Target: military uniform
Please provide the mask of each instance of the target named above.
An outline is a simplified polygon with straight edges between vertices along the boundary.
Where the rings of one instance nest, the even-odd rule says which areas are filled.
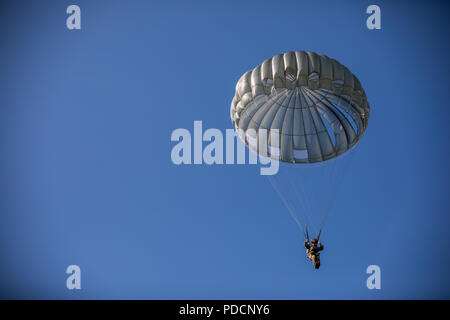
[[[325,247],[321,244],[320,246],[314,246],[306,241],[305,241],[304,245],[307,250],[307,258],[311,260],[313,262],[316,269],[320,266],[320,256],[319,252],[323,250],[324,248]]]

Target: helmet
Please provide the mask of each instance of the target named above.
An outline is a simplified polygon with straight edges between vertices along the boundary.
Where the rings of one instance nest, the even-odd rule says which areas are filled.
[[[311,243],[315,244],[316,243],[318,242],[317,239],[313,238],[311,241]]]

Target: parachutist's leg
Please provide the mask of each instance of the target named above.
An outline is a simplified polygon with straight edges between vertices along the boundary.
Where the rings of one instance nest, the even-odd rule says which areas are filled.
[[[319,269],[320,265],[320,257],[317,255],[312,255],[312,259],[311,259],[313,263],[315,269]]]

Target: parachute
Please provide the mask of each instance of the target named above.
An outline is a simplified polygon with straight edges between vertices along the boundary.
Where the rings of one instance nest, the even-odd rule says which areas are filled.
[[[367,127],[370,114],[370,109],[366,94],[357,78],[344,66],[337,61],[324,55],[311,52],[297,51],[276,55],[244,74],[237,83],[234,97],[231,104],[230,113],[231,120],[242,141],[251,149],[261,155],[285,162],[296,167],[323,162],[325,169],[332,162],[332,173],[335,166],[334,158],[338,157],[354,147],[362,137]],[[285,190],[290,188],[284,187],[282,179],[270,177],[271,182],[298,225],[303,229],[301,220],[297,216],[298,212],[307,212],[305,203],[301,205],[301,210],[296,209]],[[266,149],[261,151],[261,145],[253,143],[258,136],[254,136],[259,129],[272,130],[279,130],[279,141],[270,141],[271,137],[267,138]],[[331,189],[333,176],[331,172],[327,186],[322,186],[321,189]],[[325,215],[329,199],[324,199]],[[322,221],[318,235],[322,231]],[[293,184],[298,184],[299,178]],[[296,194],[292,198],[299,198]]]
[[[236,92],[231,104],[230,114],[233,125],[241,134],[241,139],[249,146],[248,140],[255,137],[242,136],[242,132],[252,129],[280,130],[279,152],[268,152],[271,157],[285,162],[308,163],[324,161],[340,155],[354,146],[361,138],[367,126],[370,110],[365,93],[358,79],[344,66],[335,60],[312,52],[297,51],[277,55],[265,61],[260,65],[244,74],[237,83]]]

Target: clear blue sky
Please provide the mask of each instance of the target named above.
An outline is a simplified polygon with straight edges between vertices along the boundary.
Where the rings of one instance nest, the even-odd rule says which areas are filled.
[[[448,159],[449,119],[448,2],[424,1],[196,1],[2,1],[0,8],[0,136],[1,140],[0,185],[0,298],[129,299],[349,299],[450,298],[449,253],[449,174]],[[320,271],[315,271],[305,258],[302,235],[268,181],[255,166],[174,166],[170,160],[171,132],[177,128],[192,128],[194,120],[202,120],[205,128],[230,129],[229,108],[238,77],[267,58],[291,50],[315,51],[337,59],[360,79],[372,108],[368,129],[359,144],[330,213],[323,238],[326,245]],[[78,4],[82,11],[82,31],[68,31],[65,25],[66,9],[69,4]],[[379,4],[382,12],[382,30],[370,31],[365,27],[366,9],[369,4]],[[82,271],[82,291],[69,291],[65,287],[67,265],[78,264]],[[382,267],[381,291],[366,289],[366,267],[372,263]],[[320,199],[313,195],[309,201],[319,203]]]

